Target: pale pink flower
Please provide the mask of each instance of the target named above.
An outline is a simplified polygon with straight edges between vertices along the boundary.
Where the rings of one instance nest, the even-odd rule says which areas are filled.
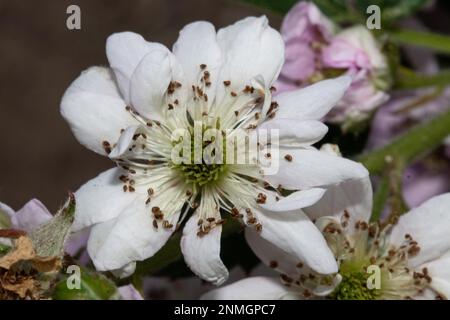
[[[362,26],[355,26],[336,33],[333,25],[312,3],[300,2],[289,12],[283,22],[281,30],[283,38],[286,44],[286,60],[281,72],[281,79],[275,84],[279,92],[290,91],[339,73],[343,73],[352,76],[352,83],[349,89],[333,111],[326,115],[326,119],[331,122],[344,124],[344,129],[349,127],[354,123],[367,119],[377,107],[387,101],[388,96],[385,92],[388,86],[388,68],[387,63],[378,43],[369,30]]]
[[[317,46],[327,43],[331,38],[334,27],[331,21],[325,16],[320,11],[314,4],[307,2],[300,2],[292,8],[286,16],[281,27],[281,31],[283,39],[286,45],[285,54],[285,64],[282,70],[281,76],[293,81],[305,81],[315,73],[316,69],[316,63],[320,58],[320,51]]]

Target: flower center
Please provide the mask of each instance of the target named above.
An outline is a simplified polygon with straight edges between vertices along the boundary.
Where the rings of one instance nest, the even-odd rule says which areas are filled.
[[[330,297],[334,299],[341,300],[375,300],[379,295],[379,291],[376,289],[369,289],[367,283],[368,278],[368,274],[363,272],[357,272],[343,273],[341,272],[342,279],[340,284],[337,287],[331,294]]]
[[[262,224],[253,214],[252,208],[273,198],[278,199],[278,191],[262,178],[265,172],[259,156],[261,149],[268,144],[269,137],[260,143],[259,134],[254,133],[258,125],[266,118],[273,118],[278,108],[278,103],[271,101],[271,90],[266,90],[261,77],[255,77],[246,86],[234,85],[229,79],[217,84],[222,87],[214,98],[210,98],[211,75],[206,64],[200,64],[199,69],[199,79],[197,85],[193,85],[189,95],[184,90],[184,85],[175,81],[171,82],[163,99],[161,121],[147,118],[141,115],[129,105],[124,108],[140,123],[139,127],[130,127],[121,131],[122,136],[116,145],[104,140],[103,147],[110,156],[124,172],[118,177],[123,184],[124,192],[141,192],[145,188],[148,194],[145,204],[152,210],[154,228],[162,227],[171,229],[175,224],[165,219],[185,205],[196,210],[199,228],[198,236],[202,236],[225,221],[221,217],[221,212],[225,211],[230,213],[232,218],[243,220],[258,231],[262,231]],[[179,221],[184,219],[189,211],[185,210]]]
[[[409,234],[405,235],[404,243],[399,247],[388,246],[388,242],[386,233],[389,227],[381,228],[376,224],[371,224],[361,221],[356,223],[353,231],[348,230],[349,224],[349,216],[347,212],[340,223],[336,221],[330,223],[322,230],[328,243],[333,250],[340,266],[339,273],[342,277],[342,281],[329,296],[333,298],[343,300],[406,299],[421,293],[431,280],[426,269],[419,271],[411,270],[408,266],[408,260],[421,250],[418,244]]]
[[[186,183],[193,184],[196,186],[201,187],[210,183],[217,182],[226,170],[226,166],[222,164],[213,164],[209,165],[205,164],[182,164],[176,167],[183,175],[185,179]]]
[[[179,150],[177,159],[172,159],[171,168],[182,175],[186,184],[192,184],[197,189],[203,186],[213,184],[219,182],[227,170],[226,161],[226,148],[227,144],[225,131],[220,130],[220,118],[202,122],[198,121],[195,125],[189,128],[183,138],[176,139],[172,142],[175,148],[178,147]]]

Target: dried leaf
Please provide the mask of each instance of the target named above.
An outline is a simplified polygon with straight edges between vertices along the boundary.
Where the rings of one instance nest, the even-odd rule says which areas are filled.
[[[32,260],[35,256],[35,252],[31,240],[25,236],[20,236],[15,242],[15,248],[8,253],[4,256],[0,258],[0,268],[8,270],[16,263],[23,260]]]
[[[36,291],[37,291],[38,285],[37,281],[31,277],[25,277],[17,279],[12,283],[8,281],[8,277],[4,277],[4,279],[0,280],[0,285],[3,290],[9,291],[7,294],[5,293],[3,298],[7,299],[8,298],[14,298],[14,294],[18,296],[19,298],[24,299],[28,296],[33,296]]]
[[[26,232],[22,230],[12,229],[0,229],[0,238],[9,238],[16,239],[22,236],[26,236]]]
[[[40,272],[44,273],[51,272],[55,272],[60,270],[62,266],[62,262],[60,258],[58,257],[42,257],[36,256],[35,258],[31,260],[32,263],[35,269]]]

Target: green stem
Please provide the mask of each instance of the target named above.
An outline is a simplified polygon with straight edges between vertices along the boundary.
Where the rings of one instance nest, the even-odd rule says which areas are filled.
[[[389,204],[390,210],[389,215],[387,221],[393,222],[395,218],[408,211],[408,208],[404,200],[403,193],[403,176],[405,167],[405,163],[401,161],[395,161],[395,160],[390,163],[390,168],[388,169],[389,183]]]
[[[428,32],[419,31],[411,30],[397,30],[390,33],[392,40],[400,44],[414,45],[424,47],[443,53],[450,54],[450,37],[445,35]]]
[[[395,139],[390,143],[383,147],[360,156],[358,160],[364,164],[371,174],[382,174],[387,165],[394,159],[403,163],[408,164],[423,155],[433,150],[440,145],[445,138],[450,134],[450,109],[440,115],[425,123],[417,126],[409,130]]]
[[[399,67],[395,76],[395,82],[394,89],[416,89],[425,87],[438,86],[445,86],[450,85],[450,70],[444,70],[432,75],[427,75],[419,74],[405,68]]]
[[[140,294],[143,298],[145,296],[144,287],[144,275],[140,273],[134,273],[132,277],[131,282],[134,287]]]
[[[445,88],[441,86],[437,86],[434,91],[430,93],[427,93],[408,103],[400,108],[393,113],[397,115],[406,114],[421,107],[434,100],[441,96]]]
[[[373,202],[373,208],[371,217],[371,221],[378,221],[385,207],[385,205],[389,195],[389,175],[385,174],[379,182],[378,185],[377,189],[374,195]]]

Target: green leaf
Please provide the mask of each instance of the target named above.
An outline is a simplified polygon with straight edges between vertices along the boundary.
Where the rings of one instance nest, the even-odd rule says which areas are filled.
[[[296,2],[297,4],[297,0],[281,0],[277,1],[265,0],[243,0],[243,1],[272,11],[283,14],[287,12]]]
[[[8,214],[0,209],[0,229],[9,229],[11,226],[11,222]]]
[[[118,299],[119,295],[116,287],[114,283],[103,275],[95,272],[90,271],[84,268],[81,268],[80,279],[80,289],[73,288],[71,290],[67,284],[68,277],[64,276],[62,280],[58,282],[54,289],[52,298],[56,300],[113,300]]]
[[[369,15],[366,12],[368,6],[372,5],[376,5],[380,6],[382,25],[385,23],[389,24],[400,18],[408,16],[420,9],[429,1],[427,0],[404,0],[400,1],[396,0],[357,0],[353,1],[343,0],[312,0],[325,15],[336,22],[347,22],[364,24]],[[284,15],[288,12],[290,8],[298,2],[298,0],[242,0],[245,2],[259,6]]]
[[[0,256],[1,256],[7,253],[11,248],[11,247],[0,243]]]
[[[394,89],[415,89],[427,87],[438,86],[445,86],[450,84],[450,70],[445,70],[441,71],[436,74],[432,75],[425,75],[419,74],[405,68],[398,68],[397,72],[395,76],[396,77],[394,85]]]
[[[410,30],[397,30],[390,32],[390,38],[395,42],[399,44],[403,44],[419,46],[431,49],[441,53],[450,54],[450,36],[446,35],[429,32]]]
[[[69,199],[65,207],[58,212],[51,220],[41,226],[30,235],[35,250],[38,256],[50,257],[55,256],[62,257],[64,252],[64,245],[69,235],[71,226],[74,220],[75,206],[75,199],[73,194],[69,194]]]
[[[371,174],[382,174],[387,165],[393,161],[398,161],[406,165],[437,148],[450,133],[450,110],[439,115],[427,122],[412,128],[403,134],[399,136],[386,146],[362,155],[358,159],[368,169]]]
[[[367,8],[371,5],[375,5],[379,6],[381,10],[382,22],[387,22],[389,23],[398,19],[409,16],[423,7],[429,0],[365,0],[356,0],[356,5],[359,10],[365,13]]]

